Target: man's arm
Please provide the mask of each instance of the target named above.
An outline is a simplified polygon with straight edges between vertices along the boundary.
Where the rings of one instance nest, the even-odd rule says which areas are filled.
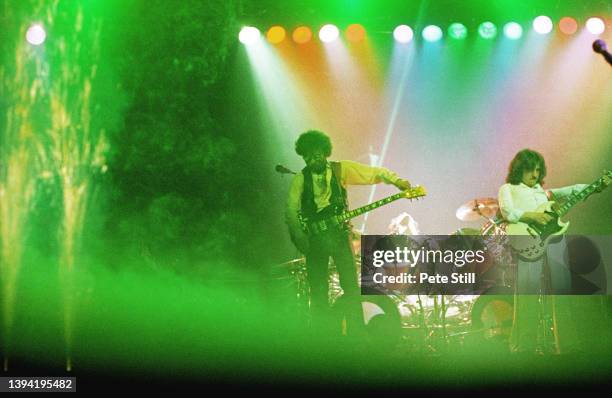
[[[578,193],[588,186],[588,184],[578,184],[559,188],[551,189],[550,191],[553,195],[554,199],[557,200],[562,199],[574,194]]]
[[[502,215],[505,220],[511,223],[518,223],[525,212],[522,210],[515,207],[512,197],[511,190],[511,185],[505,184],[500,187],[498,195],[498,201],[500,209]]]
[[[530,223],[534,222],[543,225],[553,219],[549,215],[541,212],[529,212],[516,208],[513,201],[511,191],[511,186],[508,184],[504,184],[500,189],[498,195],[498,200],[501,213],[505,220],[511,223],[523,222],[524,223]]]
[[[303,191],[304,179],[303,174],[300,172],[294,176],[291,185],[288,196],[285,217],[291,239],[295,246],[305,255],[308,251],[308,236],[302,229],[299,219],[299,213],[301,209],[301,196]]]
[[[341,161],[342,175],[343,185],[369,185],[376,184],[383,182],[387,184],[394,185],[399,189],[403,190],[411,188],[409,181],[399,178],[397,174],[383,167],[374,167],[351,161]]]

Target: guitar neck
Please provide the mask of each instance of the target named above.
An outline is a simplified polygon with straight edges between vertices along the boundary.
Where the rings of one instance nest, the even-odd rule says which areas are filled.
[[[596,181],[591,184],[576,194],[572,194],[564,204],[558,208],[557,213],[560,217],[564,216],[570,209],[578,203],[582,201],[592,194],[598,187],[600,181]]]
[[[345,212],[338,216],[337,217],[338,221],[347,221],[353,218],[380,207],[405,197],[403,193],[399,193],[388,197],[369,204],[365,206],[357,208],[353,210]]]

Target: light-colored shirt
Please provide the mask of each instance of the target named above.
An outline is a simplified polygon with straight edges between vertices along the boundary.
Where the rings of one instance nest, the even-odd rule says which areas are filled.
[[[374,167],[351,161],[344,160],[339,162],[341,166],[340,184],[346,188],[347,185],[367,185],[376,184],[382,182],[389,184],[395,184],[400,178],[393,172],[383,167]],[[286,221],[291,229],[299,227],[298,216],[301,206],[301,198],[304,186],[304,174],[301,172],[294,176],[289,192],[286,211]],[[331,193],[332,193],[331,186],[332,171],[331,166],[328,162],[325,172],[318,174],[312,173],[314,201],[319,211],[330,205]]]
[[[498,200],[502,215],[508,222],[513,223],[518,222],[525,212],[533,212],[541,205],[549,201],[546,191],[538,183],[533,187],[529,187],[522,183],[515,185],[507,183],[500,187],[499,191]],[[577,184],[575,185],[550,190],[554,200],[558,200],[579,192],[587,186],[587,184]]]

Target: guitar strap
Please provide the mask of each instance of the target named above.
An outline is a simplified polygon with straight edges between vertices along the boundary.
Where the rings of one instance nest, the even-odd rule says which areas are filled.
[[[341,206],[343,211],[348,209],[348,205],[346,191],[342,186],[340,182],[341,180],[341,162],[330,162],[331,167],[332,171],[332,184],[336,185],[332,187],[332,201],[336,197],[338,202],[335,206]],[[336,195],[333,194],[336,193]]]
[[[348,205],[346,189],[341,185],[341,162],[330,162],[332,173],[332,177],[331,181],[332,187],[332,193],[331,204],[334,208],[336,214],[340,214],[344,211],[348,210]],[[351,231],[353,228],[351,222],[347,221],[342,228],[346,231]]]

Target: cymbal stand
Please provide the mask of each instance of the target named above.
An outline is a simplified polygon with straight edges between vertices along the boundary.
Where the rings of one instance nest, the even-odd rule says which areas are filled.
[[[426,319],[425,309],[421,298],[421,294],[417,292],[417,302],[419,310],[419,327],[423,330],[423,334],[425,342],[426,345],[429,346],[429,332]]]
[[[444,293],[434,296],[434,317],[440,324],[442,330],[442,334],[441,338],[443,342],[445,349],[448,342],[448,337],[446,325],[446,310],[447,312],[445,297]],[[438,296],[439,298],[439,304],[438,301]]]

